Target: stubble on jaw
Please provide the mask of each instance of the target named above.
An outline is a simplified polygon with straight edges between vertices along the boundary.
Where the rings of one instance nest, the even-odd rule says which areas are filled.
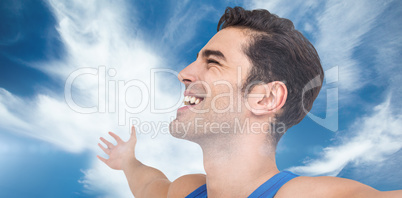
[[[241,107],[236,107],[244,105],[238,105],[238,101],[243,102],[245,100],[240,100],[236,97],[242,97],[239,93],[240,91],[237,86],[234,86],[236,91],[228,92],[219,90],[222,94],[216,94],[214,97],[218,97],[217,99],[209,98],[207,104],[202,104],[209,107],[206,112],[198,113],[196,109],[194,112],[188,112],[192,109],[187,110],[186,114],[178,114],[178,118],[170,123],[169,129],[171,134],[175,137],[199,143],[207,141],[212,141],[208,139],[217,138],[222,139],[221,137],[228,136],[225,138],[229,140],[229,136],[241,131],[236,128],[236,124],[239,125],[244,116]],[[221,96],[221,95],[229,92],[232,96]],[[190,120],[188,116],[192,117]]]

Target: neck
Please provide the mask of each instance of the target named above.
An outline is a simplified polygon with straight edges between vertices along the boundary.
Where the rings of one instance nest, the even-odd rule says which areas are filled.
[[[226,134],[222,134],[212,138],[208,138],[208,143],[200,144],[203,151],[204,162],[204,166],[207,176],[207,189],[209,197],[247,197],[262,184],[277,173],[279,172],[276,166],[275,159],[275,151],[270,145],[266,138],[266,134],[247,134],[249,135],[239,134],[232,135]]]

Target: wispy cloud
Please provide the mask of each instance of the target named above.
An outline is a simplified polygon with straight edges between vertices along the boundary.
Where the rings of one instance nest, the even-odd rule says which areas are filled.
[[[271,12],[271,13],[276,14],[281,17],[285,17],[298,16],[296,17],[292,17],[292,21],[296,24],[302,23],[306,23],[307,21],[300,19],[307,15],[307,13],[311,12],[312,9],[316,9],[320,4],[316,1],[312,0],[302,1],[290,1],[284,0],[286,1],[276,0],[271,1],[255,0],[251,0],[247,6],[251,8],[252,9],[266,9]],[[292,3],[290,7],[290,4],[288,3]]]
[[[343,93],[348,94],[364,86],[367,82],[366,76],[362,76],[365,66],[358,62],[354,56],[355,49],[360,45],[364,35],[370,31],[374,26],[375,19],[382,13],[389,3],[374,1],[327,1],[324,3],[317,3],[317,1],[267,1],[254,0],[249,6],[253,8],[264,8],[282,17],[289,18],[294,22],[297,28],[309,34],[321,58],[324,69],[328,69],[339,65],[339,87]],[[289,6],[290,3],[295,6]]]
[[[356,120],[354,124],[347,130],[339,132],[340,138],[338,141],[337,145],[326,147],[319,158],[307,162],[305,166],[295,167],[290,168],[290,170],[303,175],[330,175],[335,176],[339,174],[346,165],[362,163],[367,164],[377,164],[382,162],[402,148],[402,132],[402,114],[393,115],[392,110],[392,106],[390,103],[390,95],[383,103],[373,108],[373,112],[369,115],[364,116],[361,118]]]
[[[197,31],[203,31],[199,26],[200,21],[207,19],[211,17],[218,18],[215,20],[218,20],[220,16],[220,11],[218,15],[218,11],[214,7],[207,4],[196,2],[182,1],[178,1],[171,4],[174,11],[168,22],[165,26],[162,37],[161,41],[174,48],[179,48],[183,45],[188,43],[195,36]]]
[[[342,91],[346,91],[349,93],[364,86],[368,82],[367,76],[362,75],[365,66],[358,62],[354,56],[354,53],[357,47],[361,44],[364,35],[368,33],[374,26],[375,19],[387,8],[387,3],[383,3],[378,1],[328,1],[325,6],[325,10],[322,15],[318,18],[319,29],[317,35],[316,47],[322,59],[324,67],[330,67],[337,64],[340,68],[339,72],[339,86]]]
[[[74,72],[87,70],[87,74],[83,73],[73,80],[71,93],[74,104],[83,107],[95,107],[96,113],[86,114],[71,108],[63,95],[50,91],[45,93],[39,92],[34,98],[23,99],[16,96],[4,89],[0,89],[0,127],[7,132],[17,133],[48,142],[69,152],[81,152],[88,150],[94,153],[93,166],[90,170],[83,170],[84,178],[80,181],[89,190],[104,193],[106,197],[126,197],[131,194],[124,177],[104,165],[95,158],[95,153],[101,153],[96,145],[100,136],[105,136],[109,130],[114,131],[124,138],[128,138],[128,134],[130,118],[138,118],[145,123],[153,122],[168,123],[175,114],[174,110],[166,113],[151,113],[151,102],[150,93],[158,96],[155,107],[160,108],[174,107],[181,98],[181,90],[177,88],[167,91],[158,86],[151,89],[152,83],[162,83],[179,87],[179,83],[173,73],[166,74],[152,82],[152,70],[165,65],[161,58],[146,43],[139,35],[132,32],[142,30],[136,24],[133,7],[126,1],[62,1],[50,1],[46,3],[56,19],[56,27],[65,50],[61,60],[48,60],[28,64],[52,77],[57,82],[64,85]],[[201,151],[197,146],[192,144],[179,142],[166,134],[143,134],[140,130],[138,148],[138,158],[147,164],[162,169],[171,180],[189,171],[202,172]],[[184,165],[179,168],[171,164],[172,160]],[[131,111],[139,105],[145,107],[137,112]],[[123,87],[131,82],[136,82],[135,86]],[[167,151],[173,154],[168,156],[162,153]],[[199,162],[197,165],[185,162]],[[98,106],[105,103],[104,107]],[[187,149],[182,149],[183,144]]]
[[[122,171],[112,170],[108,167],[103,164],[98,163],[94,162],[91,169],[87,170],[83,170],[83,174],[85,174],[85,176],[82,180],[78,181],[83,185],[86,190],[88,190],[87,194],[94,194],[92,193],[100,194],[105,193],[101,197],[108,198],[121,197],[119,198],[128,197],[133,197],[131,192],[128,187],[128,183],[123,181],[127,180],[126,179]]]

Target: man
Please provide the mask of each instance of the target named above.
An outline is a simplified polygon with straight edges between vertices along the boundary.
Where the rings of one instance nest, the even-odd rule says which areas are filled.
[[[279,172],[275,162],[275,149],[280,138],[287,129],[300,122],[312,107],[313,102],[317,96],[321,87],[324,75],[317,52],[308,40],[295,29],[291,21],[273,15],[265,10],[247,11],[239,7],[227,8],[218,25],[218,32],[199,52],[196,60],[180,72],[178,78],[186,86],[184,106],[177,111],[177,117],[170,125],[170,131],[173,136],[195,142],[202,147],[206,175],[198,174],[182,176],[171,183],[161,171],[145,165],[136,159],[135,154],[136,137],[134,127],[129,142],[124,142],[116,134],[109,133],[117,141],[117,145],[112,144],[103,138],[101,138],[108,148],[99,145],[105,153],[109,155],[109,159],[98,157],[111,168],[124,171],[131,190],[136,197],[252,197],[402,197],[402,191],[381,192],[355,181],[333,177],[302,177],[286,171]]]

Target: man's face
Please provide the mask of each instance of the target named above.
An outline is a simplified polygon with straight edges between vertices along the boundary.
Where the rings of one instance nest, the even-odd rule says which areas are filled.
[[[198,54],[196,60],[180,72],[178,77],[186,86],[184,107],[178,109],[176,119],[170,124],[170,130],[173,136],[195,141],[200,138],[215,134],[219,134],[232,133],[236,120],[241,121],[248,113],[244,105],[241,89],[241,86],[247,76],[247,72],[251,65],[243,50],[248,40],[242,29],[233,28],[227,28],[218,32],[201,50]]]

